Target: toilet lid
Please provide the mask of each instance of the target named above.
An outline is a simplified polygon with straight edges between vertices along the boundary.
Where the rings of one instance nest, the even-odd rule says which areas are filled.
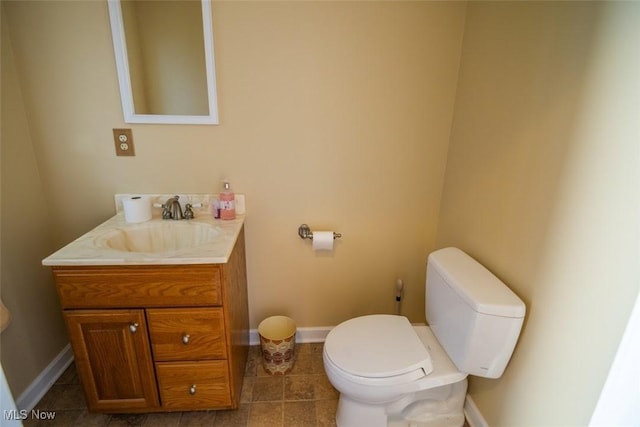
[[[332,329],[326,338],[324,351],[334,364],[345,372],[362,377],[377,378],[398,376],[417,370],[424,370],[423,375],[427,375],[433,370],[430,355],[406,317],[390,315],[371,315],[354,318],[344,322]]]

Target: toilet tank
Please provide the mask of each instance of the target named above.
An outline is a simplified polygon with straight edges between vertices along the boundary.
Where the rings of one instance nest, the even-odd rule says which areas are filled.
[[[431,253],[428,259],[426,285],[426,316],[428,324],[439,342],[460,371],[473,375],[489,378],[497,378],[501,376],[514,350],[525,317],[525,305],[508,287],[487,269],[464,252],[456,248],[445,248]]]

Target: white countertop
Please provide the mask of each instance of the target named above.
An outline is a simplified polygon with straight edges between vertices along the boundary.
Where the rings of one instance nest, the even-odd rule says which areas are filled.
[[[197,215],[195,219],[178,221],[168,220],[162,220],[158,213],[154,213],[154,217],[150,220],[143,223],[132,224],[126,223],[123,212],[119,212],[114,216],[90,231],[44,259],[41,263],[46,266],[77,266],[100,265],[155,265],[178,264],[216,264],[228,262],[231,253],[244,223],[244,215],[239,215],[233,220],[225,220],[215,219],[209,214]],[[197,225],[208,225],[214,227],[218,233],[214,241],[197,246],[168,252],[129,252],[112,249],[101,243],[105,234],[151,224],[155,222],[176,222]]]

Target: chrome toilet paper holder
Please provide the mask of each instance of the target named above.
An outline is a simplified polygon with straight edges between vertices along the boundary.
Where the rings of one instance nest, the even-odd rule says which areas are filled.
[[[310,228],[307,224],[303,224],[299,226],[298,231],[298,235],[299,235],[301,239],[313,239],[313,233]],[[340,233],[333,232],[333,236],[334,240],[342,237],[342,234]]]

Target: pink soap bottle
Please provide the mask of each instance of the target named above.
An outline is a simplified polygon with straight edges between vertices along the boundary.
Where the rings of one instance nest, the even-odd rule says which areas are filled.
[[[235,196],[230,186],[229,182],[225,180],[223,183],[223,191],[219,194],[220,206],[220,218],[223,220],[230,220],[235,219],[236,215],[235,210]]]

